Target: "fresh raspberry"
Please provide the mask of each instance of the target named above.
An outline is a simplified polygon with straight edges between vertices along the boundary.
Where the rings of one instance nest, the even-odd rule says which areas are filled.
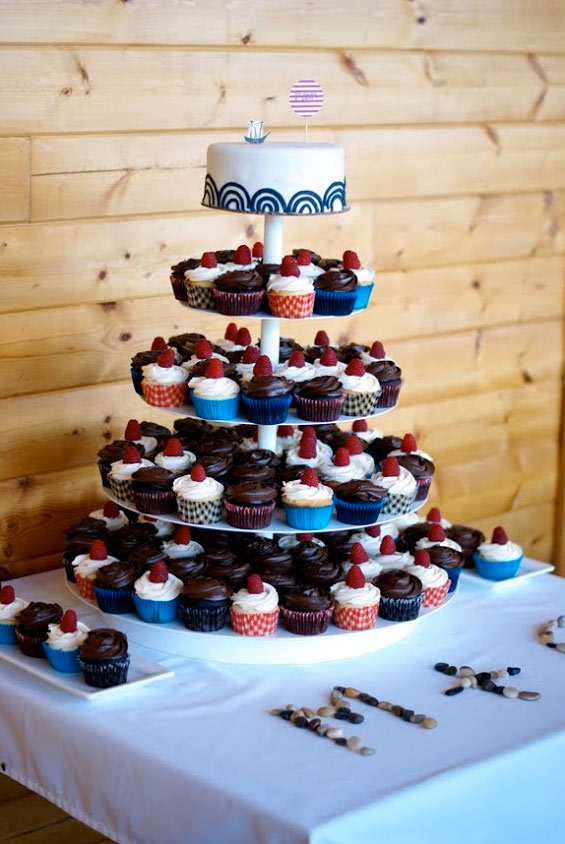
[[[277,429],[277,436],[281,438],[285,438],[293,435],[294,429],[292,425],[279,425]]]
[[[294,350],[291,354],[288,362],[290,367],[301,368],[305,366],[305,357],[303,352],[299,350]]]
[[[195,347],[195,356],[201,360],[212,359],[212,349],[211,345],[207,339],[201,338],[196,342]]]
[[[230,322],[226,328],[224,335],[224,339],[228,340],[234,343],[236,342],[237,335],[238,331],[236,323]]]
[[[252,252],[252,257],[256,259],[264,259],[264,246],[262,242],[257,242],[253,245]]]
[[[300,542],[305,542],[310,541],[313,539],[314,535],[313,533],[298,533],[300,534],[296,534],[296,539]]]
[[[139,450],[134,446],[127,446],[124,451],[122,462],[125,464],[131,464],[140,463],[142,459]]]
[[[184,452],[182,444],[179,438],[175,437],[171,437],[167,442],[163,451],[163,455],[167,457],[184,457]]]
[[[104,542],[100,539],[95,539],[92,543],[90,547],[89,556],[91,560],[95,560],[100,561],[106,559],[108,555],[106,546]]]
[[[333,465],[338,466],[346,466],[350,465],[350,454],[347,448],[343,447],[339,447],[336,452],[333,459]]]
[[[360,439],[356,435],[352,434],[347,439],[345,445],[350,455],[358,455],[363,453],[364,451],[363,445]]]
[[[371,537],[374,538],[378,537],[381,533],[381,529],[379,525],[374,525],[369,527],[365,528],[365,533]]]
[[[438,507],[431,508],[426,517],[428,522],[441,523],[441,515],[440,511]]]
[[[263,583],[259,574],[253,573],[255,574],[250,574],[247,578],[247,590],[249,594],[261,594],[265,591]]]
[[[308,467],[304,472],[301,478],[301,483],[310,486],[314,487],[318,487],[320,484],[317,472],[314,468]]]
[[[251,336],[249,330],[245,327],[240,327],[237,332],[235,341],[236,345],[243,346],[245,347],[251,344]]]
[[[320,359],[320,363],[322,366],[331,367],[337,365],[337,356],[335,350],[332,348],[326,348]]]
[[[164,338],[160,336],[158,336],[153,339],[151,347],[151,351],[162,351],[167,348],[167,344]]]
[[[492,536],[492,543],[503,545],[508,542],[508,537],[505,530],[502,526],[498,526],[494,528]]]
[[[350,361],[345,370],[345,374],[353,376],[363,376],[365,373],[365,366],[360,358],[355,358]]]
[[[329,346],[330,342],[329,338],[327,334],[324,330],[320,330],[316,333],[314,341],[314,345],[319,346]]]
[[[433,542],[442,542],[446,539],[446,535],[444,530],[440,523],[433,523],[432,524],[428,532],[427,538]]]
[[[350,560],[353,564],[360,565],[368,561],[369,557],[366,551],[363,546],[360,542],[355,542],[352,547],[350,553]]]
[[[63,633],[74,633],[77,629],[77,625],[78,621],[76,612],[71,609],[66,610],[64,614],[60,624],[60,628]]]
[[[248,265],[252,263],[252,258],[250,248],[246,245],[240,245],[235,251],[232,261],[234,264],[241,265]]]
[[[192,467],[190,475],[192,480],[196,482],[203,482],[206,478],[206,473],[203,465],[198,463],[197,463]]]
[[[260,351],[258,347],[251,345],[245,349],[241,361],[243,364],[247,364],[256,363],[256,362],[260,356]]]
[[[301,440],[311,440],[317,443],[317,436],[315,428],[311,426],[306,426],[302,431],[302,435]]]
[[[15,599],[15,593],[14,589],[11,585],[7,585],[1,588],[0,595],[0,604],[7,605],[13,603]]]
[[[207,268],[215,268],[218,266],[218,262],[214,252],[204,252],[201,257],[201,266]]]
[[[385,351],[383,345],[380,341],[374,341],[369,352],[369,355],[374,358],[381,359],[385,359]]]
[[[343,265],[344,269],[349,270],[355,270],[361,268],[361,264],[356,252],[350,250],[346,250],[343,254]]]
[[[353,565],[350,569],[345,579],[345,583],[351,588],[363,588],[366,583],[366,579],[364,575],[362,570],[359,565]]]
[[[298,452],[298,456],[303,459],[311,460],[316,458],[317,452],[316,441],[309,437],[305,438],[303,434],[301,439],[299,448]]]
[[[148,578],[150,582],[155,583],[166,583],[168,579],[168,570],[166,564],[164,560],[158,560],[152,564],[150,572]]]
[[[415,553],[415,564],[426,568],[430,567],[431,563],[430,555],[426,549],[418,549]]]
[[[396,553],[396,546],[394,541],[391,536],[387,534],[383,538],[381,542],[380,549],[380,554],[387,555],[392,555]]]
[[[385,477],[398,477],[400,474],[400,467],[397,460],[395,456],[389,456],[385,458],[383,463],[382,474]]]
[[[352,426],[352,431],[357,432],[368,432],[368,424],[366,419],[359,419],[354,422]]]
[[[299,277],[300,273],[297,262],[293,256],[284,256],[282,260],[280,274],[284,277]]]
[[[401,446],[401,450],[406,453],[411,453],[417,451],[417,443],[415,437],[410,433],[406,433],[402,440]]]
[[[175,359],[175,351],[170,348],[166,348],[161,354],[157,360],[158,365],[163,368],[169,368],[173,366]]]
[[[175,530],[173,537],[173,542],[178,545],[189,545],[191,541],[191,535],[189,527],[185,525],[179,525]]]
[[[217,358],[212,358],[206,367],[205,372],[205,378],[215,379],[222,378],[224,374],[223,365],[221,361]]]
[[[260,355],[256,362],[253,371],[254,376],[271,376],[273,372],[272,364],[270,358],[266,355]]]
[[[115,502],[111,501],[106,501],[103,507],[103,515],[107,518],[115,518],[119,516],[121,512],[119,506]]]
[[[300,249],[297,259],[297,264],[300,266],[309,266],[311,263],[311,252],[306,249]]]
[[[139,423],[136,419],[130,419],[127,424],[125,430],[124,435],[124,439],[128,441],[137,441],[142,439],[142,432]]]

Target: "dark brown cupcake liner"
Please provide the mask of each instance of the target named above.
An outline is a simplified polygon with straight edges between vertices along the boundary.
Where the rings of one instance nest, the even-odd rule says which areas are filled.
[[[178,301],[187,302],[187,293],[184,281],[185,280],[176,278],[172,273],[170,276],[170,281],[174,296]]]
[[[226,519],[231,526],[242,529],[258,529],[267,527],[271,521],[273,512],[275,508],[275,503],[259,506],[244,506],[233,504],[224,499],[224,505],[226,513]]]
[[[280,615],[284,626],[289,632],[301,635],[316,635],[324,633],[328,627],[333,614],[333,607],[324,610],[308,612],[294,611],[286,609],[280,606]]]
[[[98,688],[108,688],[114,686],[123,684],[127,681],[128,671],[130,663],[130,656],[108,660],[82,660],[79,655],[78,660],[84,674],[84,678],[87,685]]]
[[[431,484],[432,480],[431,474],[429,477],[424,477],[416,478],[417,487],[416,492],[415,502],[423,501],[427,498]]]
[[[16,625],[15,632],[16,637],[21,653],[27,656],[37,658],[46,658],[45,653],[41,644],[47,639],[47,628],[43,634],[30,634]]]
[[[177,510],[176,494],[172,491],[144,492],[133,490],[133,498],[136,508],[144,513],[151,515],[157,515],[175,513]]]
[[[402,382],[400,378],[389,383],[384,382],[380,382],[381,390],[377,400],[377,408],[387,408],[394,407],[397,403]]]
[[[336,421],[340,416],[345,397],[326,399],[306,399],[295,393],[296,411],[298,418],[308,421],[323,422],[329,422]]]
[[[224,315],[235,316],[242,316],[254,314],[260,310],[264,295],[264,290],[249,292],[230,292],[215,290],[213,292],[215,306],[218,312]]]

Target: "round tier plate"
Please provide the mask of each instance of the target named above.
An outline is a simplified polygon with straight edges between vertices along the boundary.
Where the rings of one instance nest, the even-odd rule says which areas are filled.
[[[355,632],[342,630],[331,624],[324,634],[316,636],[302,636],[289,633],[280,624],[275,637],[249,637],[236,634],[228,627],[214,633],[190,632],[178,621],[162,625],[145,623],[132,614],[118,615],[105,613],[98,609],[96,603],[82,597],[75,585],[66,581],[68,588],[76,598],[89,606],[97,609],[106,626],[121,630],[133,642],[157,650],[189,658],[235,664],[296,664],[319,663],[352,658],[387,648],[403,639],[415,630],[417,626],[451,602],[455,594],[449,595],[445,603],[439,607],[422,610],[416,620],[408,622],[388,622],[379,618],[376,627],[368,631]]]
[[[195,524],[184,521],[174,514],[164,514],[156,515],[145,513],[135,508],[133,502],[126,503],[112,495],[107,488],[103,487],[104,494],[121,507],[135,513],[175,524],[220,531],[243,533],[248,532],[253,534],[259,533],[295,534],[307,531],[290,527],[286,521],[283,509],[279,507],[275,508],[270,525],[266,528],[247,530],[231,526],[223,519],[212,524]],[[395,516],[379,516],[378,521],[359,525],[350,525],[332,518],[326,528],[316,529],[313,533],[319,533],[353,530],[359,530],[375,525],[379,525],[392,522],[403,513]],[[408,513],[416,512],[427,504],[427,498],[415,503]]]
[[[273,316],[272,314],[262,310],[254,314],[238,316],[237,317],[222,314],[215,310],[211,310],[195,308],[191,306],[186,302],[176,300],[179,304],[193,312],[200,315],[222,316],[226,319],[231,320],[246,320],[250,319],[278,321],[285,322],[305,323],[311,320],[321,320],[336,319],[354,316],[363,312],[367,308],[362,308],[354,311],[348,315],[338,316],[340,315],[331,316],[314,314],[310,317],[298,319],[279,317]]]

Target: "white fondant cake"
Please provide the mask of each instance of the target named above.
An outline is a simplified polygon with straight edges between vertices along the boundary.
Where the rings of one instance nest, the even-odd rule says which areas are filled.
[[[220,143],[209,145],[207,153],[207,172],[204,196],[202,204],[209,207],[240,212],[286,214],[319,214],[346,211],[344,149],[336,145],[324,143],[272,143],[267,142],[261,144],[241,143]]]

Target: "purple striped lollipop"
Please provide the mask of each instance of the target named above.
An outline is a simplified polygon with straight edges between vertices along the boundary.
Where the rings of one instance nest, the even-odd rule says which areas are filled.
[[[323,106],[324,102],[324,94],[322,86],[313,79],[301,79],[294,84],[290,90],[289,97],[290,106],[294,112],[300,116],[307,118],[312,116],[318,112]]]

